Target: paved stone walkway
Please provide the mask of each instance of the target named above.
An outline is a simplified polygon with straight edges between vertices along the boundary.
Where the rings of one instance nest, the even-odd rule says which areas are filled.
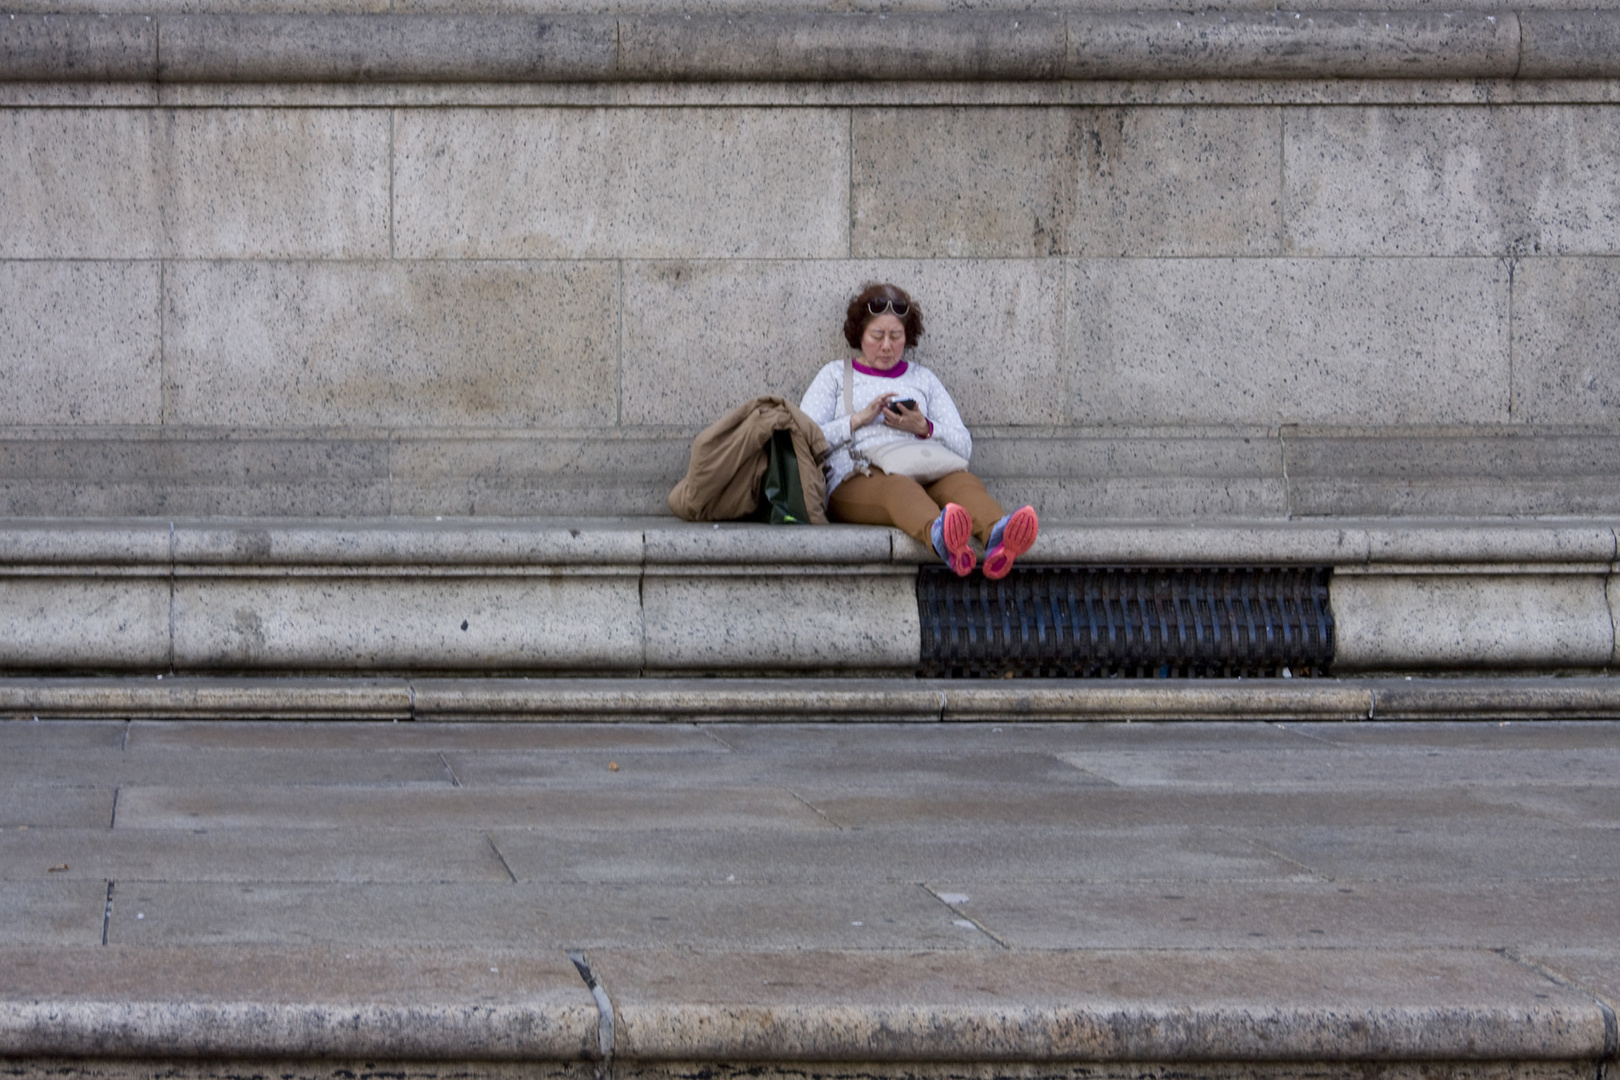
[[[0,734],[0,1057],[151,1053],[615,1060],[1358,1060],[1373,1056],[1557,1063],[1584,1077],[1616,1046],[1613,1009],[1620,989],[1620,723],[754,724],[656,725],[5,721]],[[567,956],[579,952],[617,1009],[610,1025]]]

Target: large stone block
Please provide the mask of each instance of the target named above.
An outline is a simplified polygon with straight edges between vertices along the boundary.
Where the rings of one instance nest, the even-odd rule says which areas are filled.
[[[153,17],[195,14],[201,11],[255,13],[262,12],[265,6],[255,0],[169,0],[11,0],[7,10],[47,13],[74,12],[105,17],[111,13],[126,17],[133,15]],[[390,0],[278,0],[274,7],[277,12],[321,14],[382,13],[391,10]],[[150,62],[151,69],[157,70],[155,50]]]
[[[637,576],[380,577],[182,578],[176,582],[173,615],[175,667],[182,670],[401,671],[465,670],[496,671],[636,671],[642,663],[642,638]]]
[[[1204,106],[1169,108],[1120,108],[1083,111],[1078,154],[1079,181],[1065,246],[1065,253],[1078,256],[1247,256],[1276,253],[1281,249],[1279,173],[1281,111],[1273,107],[1223,108]]]
[[[908,673],[916,669],[921,651],[914,575],[905,567],[899,573],[822,575],[799,572],[788,575],[649,573],[642,583],[642,598],[646,630],[646,667],[653,671],[708,671],[747,670],[759,672],[876,670]]]
[[[616,267],[600,263],[208,263],[174,264],[166,276],[165,355],[171,416],[179,423],[249,427],[346,425],[503,426],[586,426],[612,417],[617,307]]]
[[[1064,62],[1066,29],[1059,13],[1028,11],[993,13],[959,11],[735,13],[721,15],[653,14],[621,18],[619,25],[619,64],[622,77],[651,80],[796,80],[1047,79],[1059,76]]]
[[[516,258],[629,257],[652,258],[841,257],[848,251],[848,117],[842,110],[544,109],[406,110],[397,114],[395,196],[398,255],[414,258]]]
[[[1415,574],[1361,575],[1340,573],[1334,576],[1330,595],[1336,623],[1335,670],[1501,668],[1575,669],[1607,667],[1614,650],[1615,636],[1604,576],[1592,574]]]
[[[156,424],[161,421],[158,264],[149,262],[0,262],[0,386],[0,425]]]
[[[173,561],[181,566],[357,568],[364,573],[383,567],[540,568],[567,573],[578,567],[634,567],[641,564],[644,532],[638,522],[599,522],[574,526],[560,522],[465,520],[447,522],[391,518],[387,520],[354,520],[338,523],[283,521],[226,522],[215,521],[175,523],[172,534]]]
[[[1322,107],[1289,111],[1284,126],[1284,221],[1291,249],[1313,255],[1399,255],[1608,254],[1620,249],[1620,189],[1613,180],[1620,167],[1620,112],[1609,106],[1550,105],[1494,107]]]
[[[142,110],[0,109],[0,259],[90,258],[137,259],[163,254],[160,201],[163,184],[159,168],[161,127],[154,113]]]
[[[0,114],[0,256],[11,258],[294,257],[354,258],[389,255],[389,121],[381,110],[68,110],[6,110]]]
[[[1032,503],[1044,522],[1069,521],[1092,522],[1102,519],[1276,518],[1286,515],[1286,492],[1279,441],[1263,432],[1197,431],[1150,433],[1126,431],[1088,431],[1047,436],[999,431],[976,434],[973,470],[1006,507]]]
[[[1483,430],[1328,432],[1283,432],[1290,513],[1311,516],[1510,516],[1620,513],[1620,436],[1604,431],[1497,428]]]
[[[530,15],[496,14],[446,15],[433,18],[325,13],[315,17],[286,14],[203,14],[164,20],[161,77],[165,82],[243,82],[248,83],[501,81],[605,78],[612,73],[615,23],[610,19],[584,17],[543,19]]]
[[[1513,418],[1518,421],[1543,424],[1614,423],[1620,403],[1620,266],[1612,259],[1529,259],[1518,262],[1513,282]]]
[[[1225,518],[1261,519],[1282,517],[1287,511],[1282,481],[1244,476],[1226,478],[1198,476],[1122,477],[1084,475],[1067,478],[999,478],[987,481],[990,492],[1007,508],[1028,504],[1036,508],[1042,521],[1095,521],[1100,519],[1169,520]]]
[[[1068,58],[1063,74],[1073,79],[1114,79],[1511,78],[1518,67],[1518,22],[1511,13],[1414,10],[1234,10],[1231,4],[1201,11],[1074,11],[1069,16]]]
[[[180,258],[368,258],[389,256],[389,118],[384,110],[310,109],[189,109],[166,111],[163,116],[166,163],[162,201],[167,254]]]
[[[705,568],[728,566],[758,567],[776,565],[811,567],[816,565],[847,566],[888,564],[893,558],[892,539],[899,534],[893,530],[860,526],[831,525],[806,534],[803,529],[763,528],[756,524],[717,524],[664,521],[649,524],[643,531],[645,560],[649,566],[669,565]]]
[[[924,315],[927,335],[911,356],[941,377],[967,423],[1051,424],[1065,412],[1058,361],[1062,314],[1061,264],[1048,261],[945,260],[905,262],[804,261],[652,262],[625,266],[623,422],[704,426],[738,403],[759,394],[780,394],[796,404],[821,366],[852,351],[841,336],[845,307],[864,281],[892,280],[911,292]]]
[[[389,514],[389,454],[386,439],[326,437],[158,428],[132,433],[96,435],[62,428],[0,439],[0,514],[31,517],[44,516],[110,517],[175,515],[220,516],[365,516]]]
[[[158,20],[146,15],[126,16],[46,14],[34,15],[9,14],[0,25],[0,77],[7,80],[146,81],[156,77]]]
[[[1620,10],[1561,10],[1527,13],[1520,16],[1522,39],[1518,77],[1528,79],[1613,79],[1620,73]]]
[[[158,520],[71,522],[60,520],[13,520],[0,525],[0,565],[40,568],[135,566],[162,566],[169,562],[172,539],[170,522]]]
[[[865,256],[1008,257],[1056,255],[1247,255],[1279,251],[1279,195],[1280,113],[1276,108],[1195,108],[1116,109],[970,108],[856,110],[854,117],[852,253]]]
[[[1084,423],[1148,424],[1153,423],[1487,423],[1507,420],[1509,380],[1507,265],[1494,260],[1347,260],[1307,259],[1096,260],[1072,262],[1067,335],[1072,419]]]
[[[165,670],[169,662],[169,581],[153,577],[104,577],[0,576],[0,667],[14,671],[65,669],[94,670]]]
[[[1030,257],[1061,254],[1075,195],[1075,165],[1082,136],[1080,115],[1072,110],[1031,108],[855,109],[852,122],[851,253],[862,257]]]
[[[668,515],[667,495],[686,469],[690,437],[610,429],[589,433],[523,432],[501,437],[401,437],[390,445],[390,506],[393,514],[527,516]]]

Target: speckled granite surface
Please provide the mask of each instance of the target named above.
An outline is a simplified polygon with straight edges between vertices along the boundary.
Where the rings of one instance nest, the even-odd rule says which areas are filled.
[[[521,1063],[546,1075],[813,1072],[818,1075],[1190,1075],[1399,1075],[1591,1077],[1614,1051],[1619,724],[1604,722],[981,724],[548,724],[120,722],[0,721],[0,1055],[8,1075],[231,1075],[246,1067],[308,1077],[380,1070],[412,1075],[497,1075]]]

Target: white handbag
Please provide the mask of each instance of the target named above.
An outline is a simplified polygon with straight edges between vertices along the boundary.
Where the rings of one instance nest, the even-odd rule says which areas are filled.
[[[851,434],[851,455],[859,468],[864,463],[880,469],[886,474],[906,476],[922,484],[932,483],[951,473],[968,469],[968,461],[932,440],[916,439],[886,443],[858,454],[853,450],[853,428]],[[853,357],[845,357],[843,388],[846,413],[853,418]]]

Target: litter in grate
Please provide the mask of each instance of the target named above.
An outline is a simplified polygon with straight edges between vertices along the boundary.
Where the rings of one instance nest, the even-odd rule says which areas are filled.
[[[1252,677],[1325,675],[1334,655],[1334,625],[1329,603],[1330,567],[1191,567],[1161,568],[1044,566],[1016,568],[1000,582],[976,574],[961,579],[944,567],[922,567],[917,584],[922,636],[921,675],[928,677]]]

